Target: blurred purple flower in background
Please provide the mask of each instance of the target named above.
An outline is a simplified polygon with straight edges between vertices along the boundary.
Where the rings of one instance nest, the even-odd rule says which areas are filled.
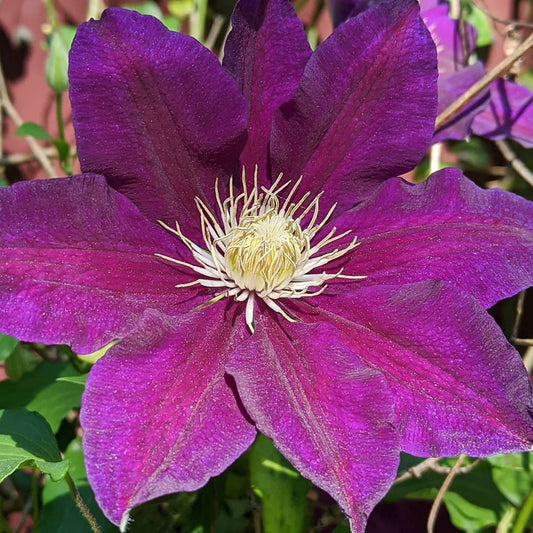
[[[533,93],[527,87],[506,79],[497,79],[492,83],[435,133],[434,142],[450,139],[458,140],[465,138],[471,133],[490,139],[510,138],[528,148],[533,147]],[[473,60],[475,54],[477,32],[468,22],[463,21],[462,31],[460,21],[449,18],[449,4],[435,0],[420,0],[421,15],[436,45],[437,51],[439,76],[438,83],[438,113],[443,111],[469,88],[484,76],[485,70],[480,60]],[[328,0],[328,5],[335,27],[350,18],[379,3],[387,3],[389,0]]]
[[[107,10],[100,21],[90,21],[79,28],[70,57],[70,85],[78,152],[84,174],[70,178],[17,184],[0,192],[1,245],[0,268],[0,330],[24,340],[68,344],[83,354],[120,339],[93,367],[87,381],[81,415],[88,476],[100,506],[112,521],[125,529],[130,509],[143,502],[171,492],[195,490],[223,470],[250,446],[258,430],[265,434],[302,474],[331,494],[349,517],[353,532],[363,532],[369,512],[388,490],[396,474],[400,449],[415,455],[439,456],[466,453],[477,456],[530,449],[533,439],[531,388],[522,362],[485,308],[532,284],[533,204],[507,192],[480,190],[455,169],[445,169],[418,186],[394,177],[416,166],[432,141],[437,101],[436,49],[413,0],[373,6],[341,26],[311,54],[302,26],[286,0],[241,0],[234,12],[223,63],[194,39],[166,30],[156,19],[117,9]]]

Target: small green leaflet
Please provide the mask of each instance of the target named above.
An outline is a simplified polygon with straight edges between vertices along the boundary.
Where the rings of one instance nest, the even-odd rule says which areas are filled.
[[[44,418],[37,413],[28,411],[24,409],[8,409],[0,411],[0,482],[20,467],[34,467],[50,475],[52,479],[59,480],[66,474],[69,464],[68,460],[62,460],[58,446],[50,427]]]
[[[4,361],[13,351],[18,344],[18,340],[12,337],[6,335],[0,334],[0,361]]]
[[[25,122],[15,130],[15,135],[22,136],[27,136],[35,138],[35,139],[52,141],[53,140],[51,136],[44,128],[37,124],[32,122]]]
[[[91,533],[91,528],[79,511],[69,491],[67,484],[63,481],[53,482],[47,479],[43,487],[42,498],[43,506],[39,523],[39,533]],[[83,500],[93,514],[100,527],[102,533],[118,533],[118,528],[114,526],[106,519],[96,503],[94,495],[88,483],[85,468],[80,438],[75,438],[68,446],[64,454],[70,465],[69,472]]]
[[[79,376],[68,362],[42,362],[37,365],[35,369],[25,374],[17,381],[7,380],[0,383],[0,408],[15,408],[24,407],[30,410],[38,411],[49,423],[53,432],[57,431],[61,422],[71,409],[79,407],[83,388],[77,383],[59,381],[59,378]]]

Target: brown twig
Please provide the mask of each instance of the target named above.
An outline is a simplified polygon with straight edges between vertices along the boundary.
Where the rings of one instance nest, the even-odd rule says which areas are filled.
[[[437,463],[443,458],[429,458],[410,468],[402,473],[394,480],[393,484],[397,484],[412,478],[420,478],[425,472],[430,471],[440,474],[449,474],[453,467],[449,467],[440,465]],[[475,460],[474,462],[459,469],[458,473],[465,474],[469,472],[479,464],[480,460]]]
[[[526,290],[519,292],[517,300],[515,320],[513,326],[511,337],[512,343],[518,337],[518,333],[521,321],[523,314],[523,312]]]
[[[442,503],[443,498],[455,477],[459,472],[462,464],[467,457],[465,454],[461,454],[449,472],[439,490],[431,508],[427,523],[427,533],[434,533],[434,529],[436,518]]]
[[[36,156],[31,152],[29,153],[23,153],[7,154],[1,157],[0,158],[0,167],[9,166],[15,166],[26,163],[36,161]],[[44,152],[47,158],[53,158],[57,157],[57,151],[55,147],[49,147],[43,149]]]
[[[457,99],[441,113],[437,116],[435,124],[435,130],[440,129],[451,118],[458,112],[476,96],[482,92],[490,83],[510,69],[512,65],[533,47],[533,34],[531,34],[515,51],[503,60],[484,76],[468,89]]]
[[[524,28],[533,29],[533,24],[516,20],[505,19],[498,17],[493,14],[487,9],[478,4],[477,0],[471,0],[472,4],[490,18],[494,21],[507,25],[511,25],[516,27],[520,27]]]
[[[225,17],[221,15],[215,15],[209,32],[205,40],[204,45],[207,49],[213,50],[224,26],[225,21]]]
[[[513,344],[514,344],[518,346],[525,346],[529,347],[533,346],[533,339],[528,339],[516,338],[518,339],[514,339]]]
[[[527,167],[518,157],[506,141],[502,139],[503,140],[496,140],[495,142],[500,151],[506,160],[519,175],[533,187],[533,174]]]
[[[13,122],[18,127],[23,124],[23,120],[12,103],[9,97],[1,63],[0,64],[0,107],[2,107],[6,114]],[[50,178],[55,177],[56,173],[53,168],[42,147],[31,137],[25,137],[29,147],[37,160]]]
[[[460,0],[450,0],[449,16],[451,19],[458,20],[461,16],[461,10],[462,12]]]
[[[457,473],[460,474],[466,474],[473,470],[480,462],[479,458],[474,461],[468,465],[460,467]],[[430,469],[433,471],[440,474],[449,474],[453,467],[447,467],[436,464]]]
[[[533,346],[533,339],[522,338],[518,338],[519,327],[522,319],[526,291],[521,291],[518,296],[516,310],[516,315],[511,336],[511,342],[518,346],[525,346],[529,347]]]
[[[432,469],[438,462],[441,458],[429,458],[410,468],[409,468],[395,479],[393,484],[397,484],[412,478],[417,478],[421,477],[423,473]]]

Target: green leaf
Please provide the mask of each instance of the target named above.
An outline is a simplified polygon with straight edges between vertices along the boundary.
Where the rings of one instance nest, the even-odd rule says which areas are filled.
[[[459,157],[461,168],[471,168],[481,171],[489,167],[493,163],[491,162],[490,144],[479,138],[473,137],[468,141],[460,141],[449,145],[448,147],[451,152]]]
[[[41,512],[38,533],[91,533],[90,527],[77,508],[71,496],[67,485],[63,480],[57,481],[46,480],[42,494],[43,507]],[[118,532],[118,528],[112,525],[104,516],[96,503],[94,495],[87,480],[80,438],[75,438],[69,445],[65,451],[64,458],[70,462],[69,472],[81,496],[100,526],[102,533]]]
[[[505,497],[516,507],[520,507],[530,491],[533,484],[533,476],[529,469],[530,465],[531,454],[525,453],[518,453],[510,455],[498,455],[487,459],[489,463],[493,466],[492,475],[495,484]]]
[[[350,533],[350,529],[349,526],[342,524],[335,527],[335,529],[330,533]]]
[[[59,159],[62,163],[67,162],[70,156],[70,148],[69,144],[65,141],[60,139],[55,139],[52,141],[56,148],[58,153],[58,157]]]
[[[181,24],[179,19],[175,17],[168,15],[164,16],[163,15],[162,21],[163,23],[167,28],[168,29],[172,31],[179,32],[181,28]]]
[[[477,532],[490,525],[496,525],[504,515],[509,505],[508,501],[500,491],[492,479],[493,469],[492,465],[484,460],[470,472],[457,475],[448,489],[443,500],[450,514],[451,520],[457,528],[470,533]],[[433,500],[442,484],[445,478],[445,474],[439,474],[432,471],[427,471],[418,479],[410,479],[394,485],[385,498],[389,501],[396,501],[404,498]],[[451,459],[443,465],[452,466],[456,459]],[[410,463],[407,467],[414,466]]]
[[[49,423],[54,433],[58,430],[60,423],[69,411],[80,406],[82,389],[79,384],[60,381],[57,378],[78,375],[68,362],[42,362],[32,371],[27,373],[18,381],[8,380],[0,383],[0,408],[8,408],[25,407],[30,410],[38,411]]]
[[[86,380],[88,376],[88,374],[83,374],[81,375],[77,375],[61,377],[57,378],[58,383],[59,382],[63,382],[72,383],[81,386],[83,390]]]
[[[470,2],[463,2],[463,13],[464,19],[474,27],[478,34],[476,43],[476,47],[481,47],[488,46],[493,43],[492,32],[492,28],[491,23],[487,16],[476,6]]]
[[[447,492],[444,498],[444,502],[449,513],[451,522],[459,529],[467,533],[476,533],[480,532],[487,527],[498,524],[503,513],[500,509],[497,511],[488,507],[473,504],[467,499],[461,495],[455,492]]]
[[[12,337],[6,335],[0,334],[0,361],[3,361],[9,357],[15,348],[18,344],[18,340]]]
[[[517,80],[516,80],[518,83],[527,87],[531,90],[533,90],[533,71],[530,69],[529,69],[522,71],[518,76]]]
[[[186,18],[191,15],[194,7],[194,0],[167,0],[167,7],[169,11],[172,15],[180,20],[184,20]]]
[[[123,4],[121,7],[125,9],[131,10],[145,15],[149,15],[154,17],[161,21],[162,21],[163,17],[163,13],[159,7],[155,2],[151,1],[146,1],[136,4]]]
[[[67,471],[69,464],[67,460],[62,460],[55,438],[45,419],[40,414],[21,409],[0,410],[0,481],[2,481],[17,469],[23,467],[36,467],[44,473],[49,474],[53,480],[61,479]]]
[[[12,380],[18,380],[25,374],[35,368],[39,361],[37,357],[23,346],[24,345],[19,344],[5,361],[5,370],[8,377]]]
[[[296,533],[305,531],[307,510],[307,501],[306,497],[309,487],[309,482],[300,476],[273,446],[270,440],[259,434],[250,452],[250,474],[252,487],[255,493],[262,501],[263,529],[264,533],[276,533],[282,531],[288,531]]]
[[[43,140],[47,140],[51,141],[52,137],[44,128],[37,124],[32,122],[25,122],[15,130],[15,135],[20,136],[27,136],[32,137],[36,139]]]

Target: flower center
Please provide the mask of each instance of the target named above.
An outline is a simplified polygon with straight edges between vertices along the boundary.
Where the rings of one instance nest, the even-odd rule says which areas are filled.
[[[295,273],[306,244],[302,231],[298,223],[290,219],[281,216],[273,210],[261,215],[244,220],[239,227],[232,228],[227,237],[227,245],[225,256],[228,274],[241,289],[245,289],[259,293],[269,293],[273,290],[282,288],[290,282]]]
[[[222,202],[216,182],[216,195],[219,214],[218,219],[201,200],[195,198],[201,222],[204,245],[201,246],[185,237],[177,221],[175,230],[160,221],[162,226],[177,236],[188,248],[196,263],[190,263],[159,254],[154,255],[191,270],[197,275],[193,281],[175,286],[180,287],[196,285],[218,289],[216,295],[197,308],[211,304],[223,298],[232,296],[238,301],[246,302],[246,322],[251,332],[254,333],[254,318],[255,296],[261,298],[270,308],[290,321],[298,320],[277,301],[284,298],[299,298],[316,296],[326,289],[326,281],[339,278],[355,280],[366,277],[343,275],[341,269],[333,273],[316,270],[355,249],[358,244],[355,237],[341,246],[319,256],[319,251],[326,246],[345,237],[350,231],[337,235],[335,227],[317,243],[312,243],[313,238],[326,224],[332,215],[335,205],[328,212],[322,220],[318,223],[320,194],[308,202],[310,193],[304,194],[297,203],[292,201],[301,179],[289,189],[290,181],[280,185],[282,175],[268,188],[258,186],[256,172],[253,189],[248,191],[244,173],[242,179],[242,193],[235,195],[231,179],[228,198]]]

